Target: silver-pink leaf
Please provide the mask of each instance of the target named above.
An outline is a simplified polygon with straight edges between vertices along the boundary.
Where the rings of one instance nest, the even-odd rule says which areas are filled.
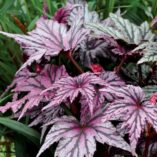
[[[133,155],[137,155],[135,151],[138,140],[139,139],[141,134],[147,126],[148,123],[152,125],[152,126],[157,132],[157,108],[156,106],[151,104],[149,101],[145,100],[145,96],[144,93],[141,88],[136,86],[129,85],[126,87],[122,87],[115,93],[123,99],[117,100],[109,105],[108,109],[106,110],[104,118],[105,120],[121,118],[123,121],[122,127],[123,129],[127,129],[129,134],[130,143]]]
[[[57,89],[54,99],[45,107],[45,109],[50,107],[53,106],[58,105],[63,102],[67,101],[69,99],[71,103],[81,94],[81,96],[85,97],[85,98],[88,103],[89,109],[90,107],[90,111],[92,114],[94,106],[93,101],[95,94],[96,90],[95,89],[95,85],[104,85],[104,81],[100,78],[96,76],[96,75],[92,73],[87,72],[75,77],[70,77],[64,78],[55,83],[52,87],[48,88],[46,91],[48,90]]]
[[[53,125],[47,135],[43,145],[42,146],[37,156],[38,157],[48,148],[54,143],[59,141],[59,143],[56,149],[55,156],[56,157],[93,157],[94,153],[96,149],[96,141],[97,141],[103,144],[106,143],[112,146],[120,148],[125,150],[130,151],[130,146],[125,142],[123,138],[116,133],[116,129],[114,127],[109,121],[105,122],[102,122],[102,113],[99,109],[92,118],[85,124],[81,124],[73,117],[69,117],[65,116],[57,119],[50,123],[53,124]]]
[[[47,58],[52,57],[57,55],[63,50],[65,51],[72,50],[83,40],[84,40],[86,35],[88,34],[88,30],[76,25],[80,22],[80,19],[78,19],[74,22],[73,23],[69,30],[66,24],[60,23],[57,22],[57,21],[40,18],[37,22],[36,27],[33,31],[27,33],[29,34],[27,35],[13,34],[0,31],[0,34],[2,34],[15,39],[21,46],[24,50],[24,52],[29,58],[22,66],[20,69],[22,69],[28,65],[31,65],[33,61],[39,62],[43,56]]]
[[[101,109],[106,103],[106,101],[110,101],[110,102],[116,99],[117,99],[117,97],[114,93],[113,91],[125,85],[124,81],[114,72],[103,71],[103,72],[97,74],[103,81],[104,79],[104,85],[101,86],[99,90],[99,87],[95,92],[92,102],[94,110],[95,109]],[[87,121],[91,115],[90,116],[89,109],[89,102],[87,101],[85,96],[81,99],[80,104],[81,102],[81,114],[80,118],[83,123]]]
[[[53,108],[42,111],[42,107],[39,107],[41,108],[37,111],[30,110],[27,115],[32,117],[33,119],[29,125],[30,126],[34,126],[40,124],[44,125],[45,124],[51,121],[55,118],[60,116],[64,114],[62,113],[64,113],[62,108],[60,106],[57,106],[53,107]]]
[[[116,98],[116,94],[114,92],[115,90],[121,88],[119,87],[125,86],[125,82],[114,72],[109,71],[105,71],[101,73],[100,72],[99,77],[105,81],[105,83],[109,85],[107,88],[105,85],[104,88],[101,88],[100,91],[102,95],[107,99],[105,100],[112,101]],[[111,93],[110,91],[111,88]],[[108,91],[107,89],[108,88]]]
[[[15,95],[20,94],[24,92],[26,92],[26,93],[23,97],[18,99],[18,97],[11,102],[7,103],[5,106],[1,107],[0,106],[0,111],[3,112],[4,112],[9,109],[12,109],[13,113],[18,112],[20,111],[21,113],[19,117],[20,118],[25,114],[27,110],[29,110],[34,107],[39,105],[40,102],[44,102],[47,101],[54,96],[54,92],[48,93],[46,93],[43,95],[40,94],[42,91],[50,87],[54,84],[55,81],[57,81],[62,78],[68,76],[64,66],[59,67],[54,65],[45,65],[44,69],[42,70],[40,74],[38,74],[27,72],[27,76],[23,73],[27,70],[24,69],[17,74],[13,82],[16,84],[14,90],[13,88],[13,93],[14,91]]]
[[[92,115],[89,111],[90,111],[89,107],[88,103],[89,104],[87,100],[86,101],[86,97],[82,97],[80,101],[81,105],[80,116],[80,120],[82,124],[84,124],[90,119]],[[103,95],[97,90],[95,93],[92,103],[93,103],[93,109],[94,111],[100,109],[100,111],[103,107],[104,109],[104,106],[105,100]]]

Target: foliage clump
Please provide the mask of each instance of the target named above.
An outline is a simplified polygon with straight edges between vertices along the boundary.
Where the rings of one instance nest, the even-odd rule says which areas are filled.
[[[129,156],[135,156],[142,155],[148,149],[149,151],[149,144],[142,149],[142,145],[147,142],[148,137],[152,146],[155,142],[151,140],[157,131],[156,83],[157,83],[156,71],[157,51],[156,35],[151,30],[147,21],[138,26],[128,20],[123,18],[119,12],[114,14],[112,12],[106,20],[101,20],[96,12],[89,11],[88,6],[84,1],[73,2],[69,1],[65,7],[59,9],[51,19],[42,16],[36,23],[36,28],[25,35],[8,33],[0,31],[0,33],[16,40],[20,45],[23,50],[24,55],[28,58],[17,72],[11,86],[13,94],[13,99],[4,106],[0,107],[0,112],[5,112],[10,109],[13,111],[15,117],[22,118],[29,115],[31,119],[30,126],[42,126],[42,138],[45,138],[37,156],[38,157],[54,143],[58,142],[55,152],[55,157],[81,157],[94,156],[98,143],[110,145],[110,149],[119,149],[125,150],[120,153],[120,155],[126,154]],[[109,155],[109,147],[106,147],[107,151]],[[136,148],[140,149],[137,153]]]

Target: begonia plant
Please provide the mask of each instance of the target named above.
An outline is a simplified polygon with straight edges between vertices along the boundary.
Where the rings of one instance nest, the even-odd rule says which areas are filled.
[[[157,71],[156,67],[157,57],[157,48],[156,35],[152,30],[148,22],[144,22],[139,26],[122,17],[119,11],[115,13],[111,13],[107,19],[101,19],[97,13],[89,10],[86,2],[69,0],[66,5],[58,10],[51,19],[44,16],[38,20],[34,29],[26,34],[16,34],[0,31],[0,34],[12,38],[20,45],[24,55],[28,58],[17,72],[13,81],[9,88],[13,94],[12,101],[0,107],[0,112],[4,113],[10,109],[13,113],[13,117],[19,120],[26,116],[30,116],[30,127],[39,126],[42,134],[41,139],[41,146],[37,156],[38,157],[51,146],[55,147],[54,157],[83,157],[104,156],[103,151],[108,153],[105,157],[128,156],[152,156],[154,151],[150,152],[152,144],[155,147],[157,140],[154,140],[157,130],[157,104],[156,100],[157,96]],[[104,146],[100,154],[99,148],[100,144]]]

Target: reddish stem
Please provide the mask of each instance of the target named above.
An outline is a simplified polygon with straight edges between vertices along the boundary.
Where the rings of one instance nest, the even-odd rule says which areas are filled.
[[[115,69],[116,73],[120,73],[118,72],[120,71],[122,66],[126,60],[127,58],[126,54],[122,59],[119,65],[116,67],[115,67],[114,71]]]
[[[73,52],[69,51],[67,57],[68,55],[68,57],[73,64],[75,66],[79,73],[84,73],[84,71],[82,69],[74,59],[72,55],[72,53]]]

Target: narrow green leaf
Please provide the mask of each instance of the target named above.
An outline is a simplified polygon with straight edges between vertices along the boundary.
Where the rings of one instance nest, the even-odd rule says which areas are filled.
[[[4,103],[4,102],[10,98],[11,98],[12,94],[10,94],[0,99],[0,104]]]
[[[13,4],[15,1],[16,0],[7,0],[3,1],[5,2],[3,6],[2,7],[1,9],[0,7],[0,14],[1,16],[6,13]]]
[[[106,2],[108,10],[108,13],[113,12],[114,7],[115,3],[115,0],[107,0]]]
[[[15,133],[14,140],[15,147],[15,151],[16,157],[22,157],[20,156],[25,157],[27,157],[28,156],[26,148],[26,142],[24,138],[21,138],[23,137],[19,134]]]
[[[39,16],[36,16],[31,22],[28,27],[28,29],[27,27],[28,31],[31,31],[35,26],[36,22],[39,18]]]
[[[40,134],[36,131],[34,129],[30,128],[26,125],[20,122],[13,120],[12,120],[8,118],[4,118],[0,117],[0,124],[1,124],[13,130],[14,131],[15,131],[22,135],[26,137],[36,145],[38,145],[40,141]]]
[[[153,0],[152,7],[152,13],[155,17],[157,14],[157,0]]]

